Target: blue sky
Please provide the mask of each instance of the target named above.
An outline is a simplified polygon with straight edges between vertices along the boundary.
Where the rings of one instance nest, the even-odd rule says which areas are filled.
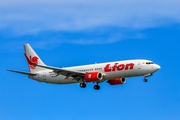
[[[145,1],[139,0],[135,1],[131,0],[124,1],[108,0],[104,1],[100,0],[99,1],[89,0],[85,1],[79,0],[75,1],[71,0],[49,0],[41,1],[8,0],[4,1],[0,1],[0,45],[1,65],[0,72],[1,76],[0,83],[0,119],[3,120],[50,120],[69,120],[74,119],[83,120],[85,119],[90,120],[94,119],[117,120],[121,119],[126,120],[157,120],[161,119],[166,120],[180,120],[180,82],[179,78],[180,58],[179,54],[180,48],[180,18],[179,14],[180,8],[180,2],[177,0],[169,0],[159,1],[153,0]],[[79,84],[63,85],[56,85],[43,83],[39,83],[33,80],[28,79],[26,76],[8,72],[5,69],[16,69],[24,71],[28,71],[27,64],[23,54],[23,43],[30,43],[35,50],[43,60],[47,64],[52,66],[63,67],[80,65],[128,59],[149,59],[160,65],[161,69],[152,76],[147,83],[143,83],[143,77],[127,78],[127,82],[123,85],[111,86],[105,82],[101,84],[101,90],[96,92],[93,88],[93,84],[88,84],[86,89],[80,89]]]

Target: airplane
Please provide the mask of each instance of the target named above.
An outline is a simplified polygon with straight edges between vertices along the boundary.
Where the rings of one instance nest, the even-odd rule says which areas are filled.
[[[8,70],[8,71],[22,74],[26,75],[31,79],[41,82],[43,82],[55,84],[64,84],[79,83],[80,87],[82,88],[86,88],[86,84],[89,83],[95,83],[94,88],[95,90],[99,90],[100,88],[99,84],[103,82],[107,81],[108,84],[112,85],[116,85],[123,84],[126,82],[126,78],[140,76],[144,76],[144,82],[148,82],[147,77],[153,76],[153,72],[154,73],[160,69],[160,66],[149,60],[140,59],[130,60],[118,61],[94,64],[80,66],[61,68],[49,66],[46,65],[37,54],[29,44],[24,44],[24,48],[25,52],[24,54],[28,64],[29,70],[31,72],[26,72],[15,70]]]

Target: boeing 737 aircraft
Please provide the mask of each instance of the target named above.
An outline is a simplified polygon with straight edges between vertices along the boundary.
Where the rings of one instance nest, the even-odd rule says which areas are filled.
[[[90,83],[91,82],[95,83],[94,87],[95,91],[100,89],[99,83],[101,83],[105,81],[111,85],[125,84],[127,77],[144,76],[144,82],[147,82],[147,78],[160,69],[160,66],[148,60],[131,60],[119,61],[111,62],[96,64],[86,65],[73,67],[61,68],[49,66],[45,65],[38,55],[36,53],[29,44],[25,44],[24,46],[25,52],[25,57],[28,63],[29,68],[30,72],[25,72],[14,70],[7,70],[9,71],[27,75],[29,78],[42,82],[58,84],[62,84],[79,83],[81,88],[85,88],[86,87],[86,83]]]

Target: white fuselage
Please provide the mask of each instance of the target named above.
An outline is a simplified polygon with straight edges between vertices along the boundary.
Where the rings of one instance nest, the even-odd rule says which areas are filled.
[[[108,80],[116,78],[122,78],[139,76],[143,76],[154,73],[155,72],[160,69],[160,66],[156,64],[155,65],[152,61],[146,60],[124,60],[126,61],[121,61],[109,62],[105,63],[95,64],[80,66],[63,68],[63,69],[68,70],[80,72],[84,73],[93,72],[98,72],[103,74],[103,80],[102,80],[98,82],[103,82],[104,80]],[[65,84],[81,82],[83,81],[78,81],[71,77],[67,77],[62,75],[57,75],[53,70],[48,69],[35,73],[38,75],[33,76],[29,75],[29,78],[42,82],[52,83],[57,84]]]

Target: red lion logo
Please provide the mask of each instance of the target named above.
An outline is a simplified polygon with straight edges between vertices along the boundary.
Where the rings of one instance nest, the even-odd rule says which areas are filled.
[[[33,63],[38,64],[38,59],[40,59],[36,56],[32,57],[30,55],[30,61]],[[29,64],[29,66],[31,69],[35,69],[37,67],[35,65],[31,64]]]

